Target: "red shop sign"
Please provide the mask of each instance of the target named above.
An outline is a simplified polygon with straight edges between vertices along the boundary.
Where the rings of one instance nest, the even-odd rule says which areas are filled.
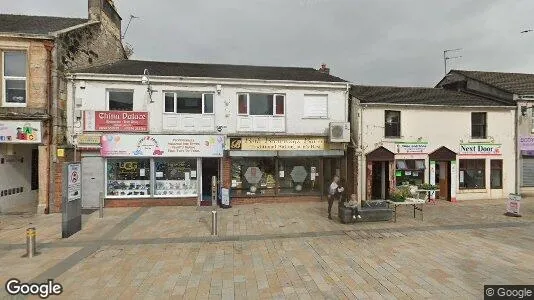
[[[114,132],[148,132],[148,112],[118,111],[85,111],[84,122],[84,131]]]

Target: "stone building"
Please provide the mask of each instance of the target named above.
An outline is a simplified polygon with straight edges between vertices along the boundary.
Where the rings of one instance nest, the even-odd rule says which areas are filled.
[[[88,18],[74,18],[0,14],[0,159],[0,212],[36,210],[40,213],[57,212],[61,211],[61,181],[62,163],[74,158],[66,137],[66,72],[73,69],[99,65],[127,58],[121,40],[121,18],[112,2],[107,0],[88,0]]]

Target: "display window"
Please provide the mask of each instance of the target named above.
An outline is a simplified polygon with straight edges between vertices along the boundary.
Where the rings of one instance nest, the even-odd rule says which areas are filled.
[[[155,159],[155,184],[154,195],[160,197],[192,197],[198,195],[197,159]]]
[[[279,158],[278,161],[279,166],[278,170],[279,190],[279,194],[320,194],[320,187],[318,177],[318,173],[320,162],[320,158]]]
[[[107,196],[130,197],[145,197],[150,196],[150,177],[151,173],[150,166],[150,159],[107,159]]]
[[[272,157],[248,158],[234,158],[232,161],[232,195],[236,196],[259,195],[275,195],[276,179],[276,170],[275,159]]]
[[[485,169],[486,159],[459,159],[459,189],[485,189],[485,176],[486,174]]]
[[[396,169],[395,173],[397,186],[414,185],[419,185],[424,183],[425,164],[425,160],[396,160]]]

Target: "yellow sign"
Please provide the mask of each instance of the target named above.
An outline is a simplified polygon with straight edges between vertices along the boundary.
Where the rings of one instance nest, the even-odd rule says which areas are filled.
[[[269,150],[273,151],[294,150],[327,150],[327,144],[325,138],[319,137],[309,137],[311,138],[303,137],[242,137],[240,138],[230,138],[229,141],[230,150]]]
[[[78,136],[77,141],[79,145],[100,145],[100,141],[101,137],[100,135],[89,135],[86,134]]]
[[[57,149],[57,156],[60,157],[64,157],[64,149]]]

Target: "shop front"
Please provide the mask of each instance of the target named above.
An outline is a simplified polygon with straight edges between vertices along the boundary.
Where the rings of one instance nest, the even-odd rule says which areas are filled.
[[[519,141],[520,145],[520,158],[521,162],[520,167],[521,172],[520,181],[522,188],[534,188],[534,136],[522,136]]]
[[[238,203],[278,201],[319,200],[326,194],[326,186],[334,175],[346,176],[346,170],[344,156],[344,145],[329,144],[324,137],[232,137],[228,139],[227,148],[229,152],[226,162],[229,167],[227,176],[230,180],[230,194],[233,203]]]
[[[457,158],[457,154],[446,147],[441,147],[429,154],[430,175],[429,173],[429,183],[438,187],[439,191],[430,193],[430,198],[433,200],[437,199],[456,202],[456,193],[457,185],[456,187],[457,167],[456,162]]]
[[[365,200],[388,199],[390,192],[394,189],[395,185],[394,166],[395,158],[395,154],[382,146],[366,154],[366,196]]]
[[[39,152],[46,157],[48,153],[45,147],[41,146],[42,142],[43,128],[41,121],[27,120],[0,120],[0,213],[29,211],[33,211],[37,206],[39,197],[46,198],[47,195],[39,195],[39,191],[40,171],[48,170],[47,159],[43,159],[41,165],[39,165]],[[41,177],[42,184],[47,185],[47,174]]]
[[[211,199],[211,185],[213,176],[220,178],[220,159],[223,155],[224,139],[223,135],[136,135],[106,134],[101,137],[101,144],[100,155],[103,159],[105,180],[104,187],[107,206],[189,205],[200,205],[202,200]]]

